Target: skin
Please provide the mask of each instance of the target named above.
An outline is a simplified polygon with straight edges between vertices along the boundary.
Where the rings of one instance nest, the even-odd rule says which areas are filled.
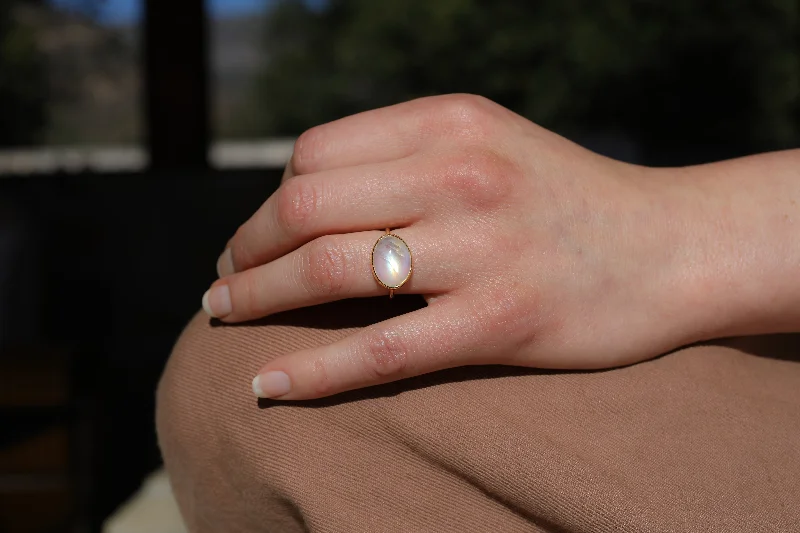
[[[405,240],[413,251],[414,273],[398,293],[422,293],[428,304],[426,308],[373,325],[335,344],[286,355],[263,366],[253,384],[256,395],[288,400],[311,399],[455,366],[497,364],[560,369],[600,369],[636,363],[693,342],[729,336],[796,331],[800,325],[800,241],[797,237],[800,218],[800,149],[693,167],[656,169],[622,163],[594,154],[484,98],[466,94],[421,99],[341,119],[309,130],[298,139],[282,185],[236,233],[218,262],[220,277],[203,298],[205,311],[225,322],[240,322],[287,310],[350,297],[387,297],[387,291],[375,281],[369,265],[372,247],[387,227]]]

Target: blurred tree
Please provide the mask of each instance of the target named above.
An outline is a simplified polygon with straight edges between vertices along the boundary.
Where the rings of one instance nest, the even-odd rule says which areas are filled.
[[[103,10],[107,4],[107,0],[50,0],[51,4],[59,10],[67,12],[79,13],[88,18],[95,20],[99,18]]]
[[[798,4],[796,0],[608,0],[603,2],[552,0],[406,0],[402,2],[376,2],[372,0],[334,0],[311,7],[301,0],[279,1],[268,20],[263,68],[252,99],[241,115],[240,131],[248,135],[295,135],[308,127],[359,111],[430,94],[471,91],[488,97],[547,127],[573,137],[588,132],[618,132],[638,141],[651,163],[658,163],[662,153],[671,161],[689,162],[799,144],[800,136],[797,118],[800,94],[800,52],[798,48]]]
[[[138,106],[141,74],[138,67],[136,25],[118,26],[105,24],[98,19],[107,0],[0,0],[0,146],[41,144],[48,145],[76,145],[88,143],[135,143],[141,140],[141,112]]]
[[[0,4],[0,146],[10,146],[32,144],[40,140],[46,120],[46,84],[44,58],[37,48],[33,29],[24,24],[16,15],[16,9],[24,3],[40,3],[35,0],[3,0]]]

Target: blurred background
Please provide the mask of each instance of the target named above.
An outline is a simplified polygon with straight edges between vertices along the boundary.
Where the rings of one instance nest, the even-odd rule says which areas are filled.
[[[421,96],[453,92],[479,93],[596,151],[622,160],[651,165],[685,165],[800,145],[800,4],[795,0],[385,0],[0,0],[0,532],[96,532],[160,465],[153,424],[154,389],[171,348],[214,276],[216,257],[235,230],[276,187],[294,138],[308,127],[352,113]]]

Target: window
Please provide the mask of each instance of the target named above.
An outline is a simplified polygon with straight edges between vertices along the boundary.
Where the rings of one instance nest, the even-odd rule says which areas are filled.
[[[266,36],[276,3],[265,0],[207,0],[211,41],[210,54],[211,85],[210,90],[212,109],[211,123],[213,140],[210,155],[210,163],[217,168],[282,167],[290,156],[293,144],[293,137],[301,132],[270,130],[263,128],[264,114],[273,107],[267,104],[259,94],[260,79],[269,60],[269,48]]]
[[[46,2],[31,0],[8,0],[0,3],[0,100],[4,109],[0,117],[0,173],[20,174],[91,170],[98,171],[120,171],[139,170],[147,164],[143,143],[142,84],[139,40],[142,0],[53,0]]]
[[[408,0],[401,2],[380,2],[373,0],[209,0],[213,19],[213,71],[214,133],[217,141],[253,142],[294,136],[311,126],[360,111],[432,94],[467,92],[481,94],[546,127],[611,156],[648,164],[686,164],[797,145],[800,135],[796,119],[800,81],[800,54],[795,37],[799,23],[795,0],[721,2],[708,6],[701,2],[583,2],[579,7],[568,2],[498,2]]]

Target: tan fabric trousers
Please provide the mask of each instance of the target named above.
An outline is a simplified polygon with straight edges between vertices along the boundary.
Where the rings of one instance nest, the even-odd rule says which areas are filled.
[[[288,313],[253,325],[221,326],[198,314],[178,341],[159,388],[157,421],[164,458],[183,516],[191,532],[534,532],[800,531],[800,344],[796,336],[775,336],[688,348],[631,367],[599,372],[551,372],[498,366],[461,368],[310,402],[257,401],[250,390],[252,376],[265,362],[295,350],[331,342],[366,324],[415,308],[421,299],[405,298],[350,301]]]

